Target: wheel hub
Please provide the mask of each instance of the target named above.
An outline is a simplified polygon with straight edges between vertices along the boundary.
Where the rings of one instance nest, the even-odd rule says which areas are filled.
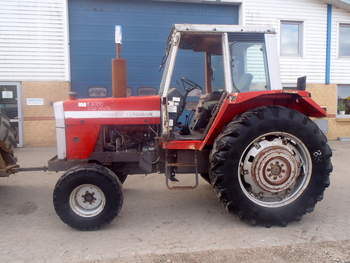
[[[296,199],[303,191],[309,182],[311,174],[311,160],[309,152],[303,142],[291,134],[280,132],[272,132],[260,136],[253,141],[245,150],[240,160],[239,175],[240,185],[247,197],[254,202],[265,207],[280,207],[289,203]]]
[[[244,177],[245,182],[249,184],[251,188],[251,193],[259,199],[263,199],[275,195],[275,198],[282,198],[294,187],[295,183],[301,172],[303,161],[301,156],[295,145],[281,136],[270,139],[264,137],[254,142],[247,152],[245,156],[244,160],[241,164],[241,173]]]
[[[86,203],[88,202],[90,205],[97,200],[94,196],[95,194],[95,192],[91,192],[91,193],[88,191],[87,190],[83,196],[82,194],[83,202]]]
[[[101,189],[95,185],[89,184],[85,184],[77,187],[71,192],[70,197],[70,206],[73,211],[77,214],[84,217],[92,217],[97,215],[103,211],[106,201],[105,195]]]
[[[291,187],[300,172],[300,161],[293,151],[286,146],[282,145],[279,146],[275,145],[265,147],[262,151],[257,153],[252,164],[251,169],[251,175],[259,187],[264,190],[273,193],[275,193],[286,190]]]

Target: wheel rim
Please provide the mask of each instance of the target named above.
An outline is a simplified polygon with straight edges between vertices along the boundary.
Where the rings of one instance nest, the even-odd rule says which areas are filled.
[[[241,157],[238,169],[239,183],[241,188],[246,196],[252,201],[260,206],[269,207],[280,207],[288,205],[297,199],[304,191],[308,185],[312,174],[312,164],[309,152],[303,142],[293,135],[282,132],[271,132],[258,137],[245,149]]]
[[[73,212],[80,216],[88,218],[89,217],[93,217],[101,213],[105,206],[106,200],[105,196],[103,192],[100,188],[95,185],[89,184],[84,184],[77,187],[71,192],[69,201],[71,209],[73,210]]]

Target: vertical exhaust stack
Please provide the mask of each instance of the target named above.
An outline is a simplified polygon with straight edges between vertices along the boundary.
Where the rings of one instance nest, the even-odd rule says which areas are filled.
[[[122,42],[122,30],[121,26],[117,25],[115,28],[115,34],[116,54],[116,58],[112,60],[112,97],[126,97],[127,95],[127,77],[126,60],[125,60],[121,58]]]

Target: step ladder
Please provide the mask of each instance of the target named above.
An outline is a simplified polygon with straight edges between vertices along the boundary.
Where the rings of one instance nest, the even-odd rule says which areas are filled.
[[[196,188],[199,184],[198,166],[196,165],[198,164],[197,157],[197,151],[195,151],[194,156],[194,163],[191,164],[189,163],[169,162],[168,155],[168,150],[166,150],[165,153],[165,169],[166,185],[169,190],[192,190]],[[187,185],[181,186],[173,186],[171,182],[172,173],[175,173],[175,171],[177,167],[195,167],[195,181],[193,185],[185,186]]]

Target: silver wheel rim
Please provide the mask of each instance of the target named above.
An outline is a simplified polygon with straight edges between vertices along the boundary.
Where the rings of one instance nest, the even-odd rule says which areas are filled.
[[[302,141],[293,135],[282,132],[272,132],[260,136],[251,142],[241,156],[238,169],[239,183],[244,194],[253,202],[261,206],[274,208],[286,206],[294,201],[304,192],[308,185],[312,174],[312,163],[309,151]]]
[[[103,192],[100,188],[95,185],[89,184],[84,184],[77,187],[72,191],[70,195],[69,202],[70,206],[74,213],[80,216],[88,218],[93,217],[101,213],[105,206],[106,200],[105,196]]]

